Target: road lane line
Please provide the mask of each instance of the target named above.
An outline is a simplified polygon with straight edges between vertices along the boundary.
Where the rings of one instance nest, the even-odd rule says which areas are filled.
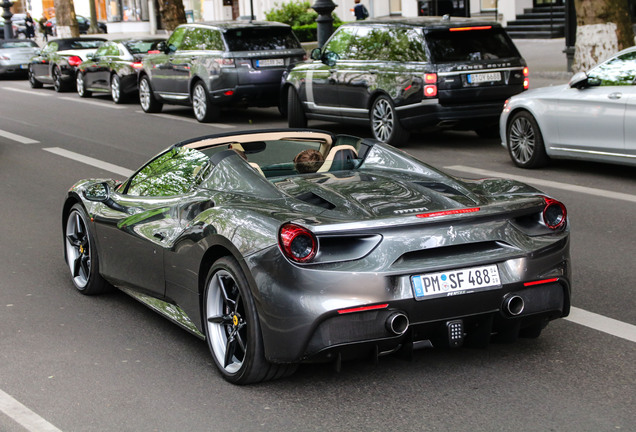
[[[50,93],[45,93],[41,91],[33,90],[28,90],[16,88],[6,87],[1,87],[5,90],[6,90],[34,95],[43,96],[48,97],[54,95]]]
[[[4,137],[11,140],[18,142],[22,144],[34,144],[39,143],[39,141],[8,132],[9,131],[0,130],[0,136]]]
[[[60,97],[59,99],[67,100],[69,101],[82,103],[103,107],[114,109],[126,109],[126,107],[124,106],[114,105],[114,104],[95,101],[89,100],[79,99],[79,97],[71,97],[68,96],[64,97]]]
[[[44,148],[45,151],[80,162],[92,166],[127,177],[128,177],[134,173],[134,171],[106,162],[57,147],[51,148]]]
[[[146,113],[142,110],[139,110],[135,113],[141,113],[147,115],[172,119],[179,120],[191,123],[210,126],[222,129],[229,129],[237,127],[229,124],[215,123],[201,123],[194,119],[188,118],[184,118],[167,114],[152,114]]]
[[[0,409],[3,413],[26,429],[31,432],[63,432],[9,395],[1,390],[0,391]]]
[[[446,169],[465,172],[487,177],[499,177],[511,179],[531,184],[548,187],[595,196],[631,202],[636,203],[636,195],[632,195],[618,192],[575,185],[523,176],[491,171],[459,165],[443,167]]]
[[[608,334],[634,342],[636,342],[636,326],[581,309],[575,307],[571,307],[570,315],[564,319]]]

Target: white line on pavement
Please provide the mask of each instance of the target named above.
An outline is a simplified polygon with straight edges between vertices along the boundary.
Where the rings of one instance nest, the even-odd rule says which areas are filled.
[[[636,343],[636,326],[581,309],[573,307],[571,307],[570,315],[564,319],[620,338],[622,338]]]
[[[135,112],[144,114],[149,115],[183,121],[191,123],[205,125],[214,127],[222,129],[228,129],[235,128],[234,125],[218,123],[199,123],[196,119],[186,118],[175,116],[168,114],[146,114],[143,110],[139,110]]]
[[[39,141],[29,138],[14,134],[10,132],[2,130],[0,130],[0,136],[4,137],[11,140],[18,142],[22,144],[32,144],[39,143]]]
[[[43,150],[92,166],[108,171],[127,177],[128,177],[134,173],[134,171],[90,157],[73,152],[57,147],[45,148]]]
[[[636,195],[632,195],[623,193],[575,185],[553,181],[545,180],[529,177],[491,171],[459,165],[443,167],[446,169],[465,172],[482,176],[491,177],[501,177],[515,180],[531,184],[559,189],[591,195],[606,198],[608,198],[636,203]]]
[[[17,92],[26,93],[34,95],[43,96],[47,97],[52,95],[51,93],[41,92],[43,91],[29,90],[16,88],[6,87],[1,87],[5,90],[13,91]]]
[[[26,429],[31,432],[62,432],[62,431],[47,421],[6,393],[0,390],[0,411],[6,415]]]
[[[114,109],[126,109],[126,107],[117,105],[111,103],[107,103],[96,101],[80,99],[79,97],[71,97],[67,96],[65,97],[60,97],[59,99],[88,104],[95,105],[100,107],[104,107]]]

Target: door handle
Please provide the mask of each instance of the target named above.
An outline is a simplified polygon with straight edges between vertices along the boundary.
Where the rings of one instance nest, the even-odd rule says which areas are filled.
[[[616,100],[621,99],[622,95],[623,94],[619,92],[615,92],[608,95],[608,98],[612,100]]]

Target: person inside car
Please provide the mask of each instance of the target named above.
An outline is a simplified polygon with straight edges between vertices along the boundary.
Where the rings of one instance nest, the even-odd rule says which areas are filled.
[[[318,151],[313,149],[307,149],[299,153],[294,159],[295,168],[298,173],[314,173],[321,167],[324,162],[324,158],[322,154]]]

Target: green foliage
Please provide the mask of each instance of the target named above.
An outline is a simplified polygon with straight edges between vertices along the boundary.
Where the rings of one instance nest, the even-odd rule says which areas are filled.
[[[308,1],[298,0],[280,5],[275,3],[276,8],[269,11],[265,14],[267,20],[280,22],[288,24],[293,27],[308,25],[314,23],[318,15],[310,6],[310,2]]]
[[[315,22],[311,24],[293,27],[291,28],[301,42],[308,42],[317,40],[317,25]],[[333,27],[334,31],[341,23],[336,24],[334,23]]]

